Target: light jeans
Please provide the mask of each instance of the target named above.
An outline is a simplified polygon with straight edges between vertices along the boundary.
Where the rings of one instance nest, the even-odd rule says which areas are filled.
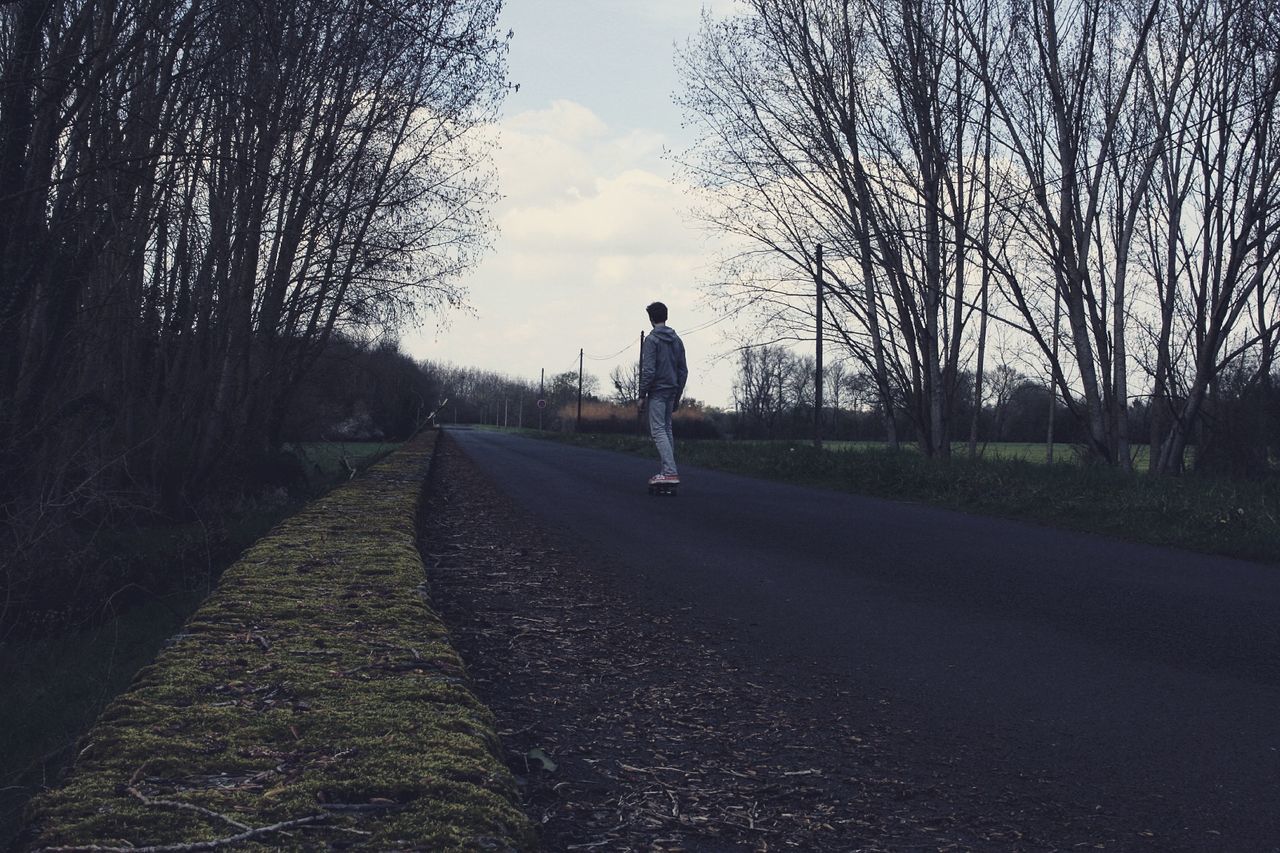
[[[649,396],[648,403],[649,428],[661,461],[661,474],[669,476],[678,476],[674,455],[674,440],[672,428],[672,411],[675,400],[674,393],[660,392]]]

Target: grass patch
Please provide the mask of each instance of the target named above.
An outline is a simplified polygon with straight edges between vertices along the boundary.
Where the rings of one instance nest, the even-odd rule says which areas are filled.
[[[978,446],[979,459],[990,460],[1018,460],[1042,464],[1047,463],[1047,445],[1043,442],[989,442]],[[887,444],[882,441],[834,441],[828,440],[823,442],[825,450],[888,450]],[[1054,443],[1055,463],[1081,463],[1080,447],[1070,443]],[[1149,463],[1149,449],[1147,445],[1132,445],[1132,458],[1135,471],[1145,472]],[[790,446],[808,443],[803,441],[743,440],[735,443],[762,445],[781,444]],[[952,442],[952,453],[955,459],[968,459],[968,446],[966,442]],[[1184,453],[1188,470],[1194,462],[1195,447],[1188,447]],[[918,446],[913,443],[906,443],[901,448],[904,452],[919,453]]]
[[[1274,477],[1263,481],[1239,481],[1189,475],[1177,478],[1155,477],[1069,462],[1046,463],[990,455],[983,459],[954,458],[946,463],[933,463],[915,452],[865,448],[817,449],[806,443],[766,442],[678,441],[677,455],[680,462],[729,472],[892,499],[918,501],[956,510],[1018,519],[1145,542],[1280,564],[1280,480]],[[525,432],[579,446],[616,450],[657,459],[651,440],[635,437]]]

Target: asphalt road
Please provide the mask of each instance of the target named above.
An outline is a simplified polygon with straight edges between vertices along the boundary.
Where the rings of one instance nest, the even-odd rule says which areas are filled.
[[[723,630],[754,668],[802,684],[815,673],[844,679],[853,696],[893,702],[912,738],[902,746],[907,759],[926,762],[931,751],[965,756],[966,785],[1032,785],[1075,807],[1105,810],[1153,850],[1280,851],[1280,567],[1194,554],[914,505],[793,486],[684,467],[679,498],[651,498],[643,485],[654,464],[644,459],[486,431],[455,430],[452,437],[500,486],[570,540],[607,557],[600,565],[644,599],[680,604]]]

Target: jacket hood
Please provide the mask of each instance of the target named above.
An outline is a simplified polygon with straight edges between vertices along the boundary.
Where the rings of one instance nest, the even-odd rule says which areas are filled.
[[[670,342],[676,340],[677,336],[674,330],[668,326],[662,326],[653,328],[650,334],[662,340]]]

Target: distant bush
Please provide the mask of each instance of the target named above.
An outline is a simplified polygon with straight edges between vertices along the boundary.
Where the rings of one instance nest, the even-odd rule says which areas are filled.
[[[286,415],[273,439],[277,442],[352,441],[399,441],[410,437],[438,404],[440,393],[439,379],[401,351],[394,341],[385,341],[375,346],[336,337],[320,355],[313,367],[300,381],[294,391]]]
[[[615,403],[596,401],[584,401],[582,405],[582,419],[580,433],[648,435],[647,414],[643,419],[634,406],[622,406]],[[695,404],[681,408],[673,414],[673,430],[677,438],[694,439],[712,439],[722,437],[715,422],[700,405]],[[557,414],[562,432],[573,432],[577,419],[577,404],[562,406]]]

